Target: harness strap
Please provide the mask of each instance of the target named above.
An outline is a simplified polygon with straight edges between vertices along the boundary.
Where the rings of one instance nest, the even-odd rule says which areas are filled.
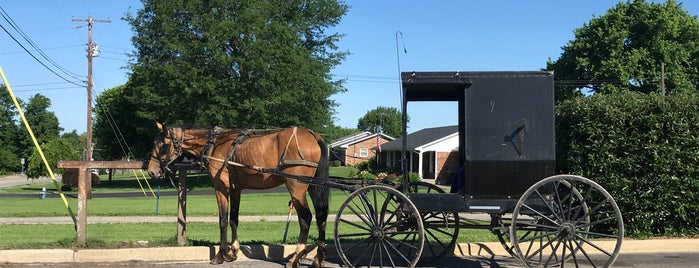
[[[304,165],[314,167],[318,167],[318,163],[306,160],[299,146],[298,137],[297,133],[298,127],[293,127],[292,135],[290,136],[279,162],[278,167],[286,165]],[[292,139],[295,141],[298,154],[301,159],[286,159],[287,152],[292,141]]]
[[[209,134],[207,142],[204,147],[198,161],[201,168],[204,170],[207,168],[208,162],[207,156],[211,154],[213,152],[214,146],[217,140],[218,135],[223,131],[223,129],[219,127],[213,127],[213,128],[209,130]]]
[[[302,165],[314,167],[318,168],[318,163],[303,159],[297,159],[293,160],[282,160],[282,165]]]
[[[245,130],[242,130],[239,134],[234,141],[232,150],[231,151],[224,162],[224,168],[227,168],[228,164],[231,163],[236,163],[236,156],[238,148],[238,146],[248,139],[250,135],[249,131]],[[237,173],[234,169],[232,176],[233,181],[232,181],[230,186],[231,188],[235,188],[235,186],[238,182],[238,178]]]

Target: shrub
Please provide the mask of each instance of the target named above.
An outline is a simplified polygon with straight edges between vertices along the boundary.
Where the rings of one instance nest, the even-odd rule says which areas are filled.
[[[363,179],[374,180],[378,177],[377,176],[367,171],[364,170],[359,173],[359,177]]]
[[[664,96],[653,94],[649,95],[625,92],[612,95],[598,95],[565,101],[558,105],[556,113],[557,161],[558,172],[582,175],[596,181],[614,197],[623,214],[626,232],[630,237],[699,234],[699,143],[699,97],[695,95],[680,95]]]
[[[333,167],[337,167],[341,166],[341,163],[343,163],[339,160],[334,160],[330,162],[330,166]]]
[[[422,180],[419,174],[415,172],[410,172],[409,175],[409,180],[411,183],[420,182]]]

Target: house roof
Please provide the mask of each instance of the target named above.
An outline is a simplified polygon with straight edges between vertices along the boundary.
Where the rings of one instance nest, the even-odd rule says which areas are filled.
[[[379,135],[385,139],[389,140],[393,140],[394,138],[389,136],[382,133],[373,133],[366,131],[361,132],[342,137],[335,140],[329,144],[329,148],[334,148],[338,147],[342,148],[346,148],[351,145],[364,141],[368,139],[375,138]]]
[[[424,146],[456,133],[458,133],[458,125],[452,125],[454,126],[449,126],[430,128],[426,128],[413,133],[407,135],[406,149],[411,150]],[[401,137],[389,142],[385,143],[381,145],[382,150],[387,150],[391,151],[402,150],[402,143],[403,138]]]

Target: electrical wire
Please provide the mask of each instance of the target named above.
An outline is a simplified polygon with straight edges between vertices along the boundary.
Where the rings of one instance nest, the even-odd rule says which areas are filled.
[[[42,61],[28,49],[14,36],[10,33],[11,32],[0,23],[0,28],[27,53],[36,61],[49,71],[58,77],[65,81],[69,83],[83,88],[86,81],[82,81],[71,75],[68,75],[75,79],[83,83],[74,82],[76,81],[69,79],[62,75]],[[17,31],[31,44],[29,45],[33,44],[13,23],[12,19],[6,13],[0,6],[0,15]],[[41,53],[45,59],[46,59],[60,70],[66,74],[65,68],[61,67],[47,56],[37,46],[31,46]]]
[[[77,80],[81,80],[82,75],[79,75],[72,72],[63,67],[53,60],[29,38],[24,32],[5,11],[1,6],[0,9],[0,14],[11,27],[18,33],[19,33],[26,43],[27,43],[39,53],[43,58],[65,74]]]

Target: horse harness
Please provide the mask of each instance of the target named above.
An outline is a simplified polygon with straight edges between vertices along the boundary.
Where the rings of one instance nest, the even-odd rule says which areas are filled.
[[[168,147],[166,158],[164,160],[160,157],[163,150],[165,144],[161,145],[158,150],[157,156],[151,156],[152,159],[159,161],[161,168],[168,173],[173,174],[175,173],[169,168],[171,164],[179,159],[183,152],[184,134],[183,130],[180,139],[176,139],[174,133],[171,128],[168,128],[167,135],[169,134],[169,138],[173,141],[171,146],[174,146],[175,150],[174,156],[173,158]]]
[[[286,144],[285,148],[275,169],[285,166],[302,165],[313,167],[318,167],[318,163],[304,159],[305,157],[298,146],[299,146],[297,133],[298,127],[293,127],[293,132]],[[264,168],[260,168],[244,164],[238,163],[236,159],[238,148],[242,143],[252,136],[257,135],[265,135],[253,130],[243,130],[238,135],[232,144],[233,148],[225,160],[216,159],[216,158],[205,156],[205,158],[222,161],[225,169],[230,164],[255,170],[262,173]],[[301,159],[286,159],[288,150],[293,140],[295,141],[297,148],[298,155]],[[232,177],[234,181],[230,184],[232,188],[238,181],[237,171],[235,169]]]

